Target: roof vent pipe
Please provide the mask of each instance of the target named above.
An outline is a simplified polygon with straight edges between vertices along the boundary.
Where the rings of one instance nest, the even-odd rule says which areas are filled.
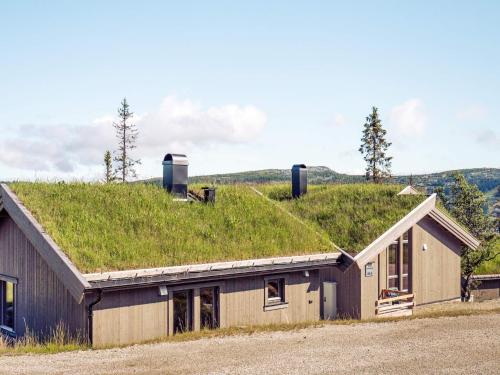
[[[292,166],[292,196],[294,199],[299,197],[307,193],[307,169],[306,165],[302,164],[297,164]]]
[[[188,171],[188,160],[185,154],[172,154],[168,153],[163,160],[163,187],[170,193],[179,199],[187,199]]]

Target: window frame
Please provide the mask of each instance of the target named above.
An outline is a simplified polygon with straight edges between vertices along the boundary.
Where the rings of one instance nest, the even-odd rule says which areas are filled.
[[[391,243],[387,249],[387,289],[392,290],[399,290],[400,286],[399,265],[400,254],[399,239]],[[390,254],[389,256],[390,249],[392,245],[396,245],[396,249],[395,256],[396,256],[395,263],[395,267],[396,269],[395,274],[390,275],[392,274],[389,273],[390,267]],[[398,287],[394,288],[389,287],[390,280],[397,280],[397,286]]]
[[[274,310],[288,307],[287,294],[288,275],[272,275],[264,277],[264,311]],[[278,291],[279,297],[275,297],[271,299],[268,296],[268,284],[273,281],[278,281]]]
[[[17,299],[18,279],[4,275],[0,275],[0,331],[11,335],[15,335],[16,331],[17,304]],[[4,290],[6,290],[6,284],[9,283],[13,285],[13,306],[12,327],[6,326],[4,323]]]
[[[412,289],[411,280],[412,258],[412,228],[409,229],[389,245],[386,249],[386,289],[404,292],[408,292]],[[396,273],[391,276],[389,272],[389,250],[392,245],[396,245]],[[408,254],[407,259],[407,273],[403,273],[404,267],[404,245],[407,245]],[[389,287],[390,280],[396,280],[397,288],[393,288]],[[406,278],[407,284],[407,288],[403,290],[403,280]]]

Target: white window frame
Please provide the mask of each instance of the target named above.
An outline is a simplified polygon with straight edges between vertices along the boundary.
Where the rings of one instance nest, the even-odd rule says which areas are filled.
[[[277,309],[288,308],[287,293],[288,275],[273,275],[264,278],[264,311],[276,310]],[[269,298],[268,295],[268,284],[272,281],[278,281],[278,291],[279,297]]]

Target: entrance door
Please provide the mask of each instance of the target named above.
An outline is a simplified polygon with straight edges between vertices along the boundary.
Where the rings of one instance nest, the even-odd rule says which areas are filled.
[[[326,320],[335,319],[337,315],[337,282],[323,282],[323,318]]]
[[[192,295],[191,291],[174,291],[173,294],[173,326],[174,334],[193,330],[192,329]]]
[[[219,327],[219,287],[209,287],[207,288],[200,288],[200,325],[201,329],[213,329]]]

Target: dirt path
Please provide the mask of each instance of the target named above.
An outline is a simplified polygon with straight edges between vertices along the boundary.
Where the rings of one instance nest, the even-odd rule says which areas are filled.
[[[347,326],[329,325],[319,328],[311,328],[293,332],[280,332],[221,338],[204,339],[199,341],[142,345],[119,349],[66,353],[38,356],[0,357],[0,373],[21,374],[52,373],[133,374],[268,374],[385,373],[472,373],[489,374],[500,373],[500,314],[477,315],[452,318],[424,319],[386,323],[370,323]]]

